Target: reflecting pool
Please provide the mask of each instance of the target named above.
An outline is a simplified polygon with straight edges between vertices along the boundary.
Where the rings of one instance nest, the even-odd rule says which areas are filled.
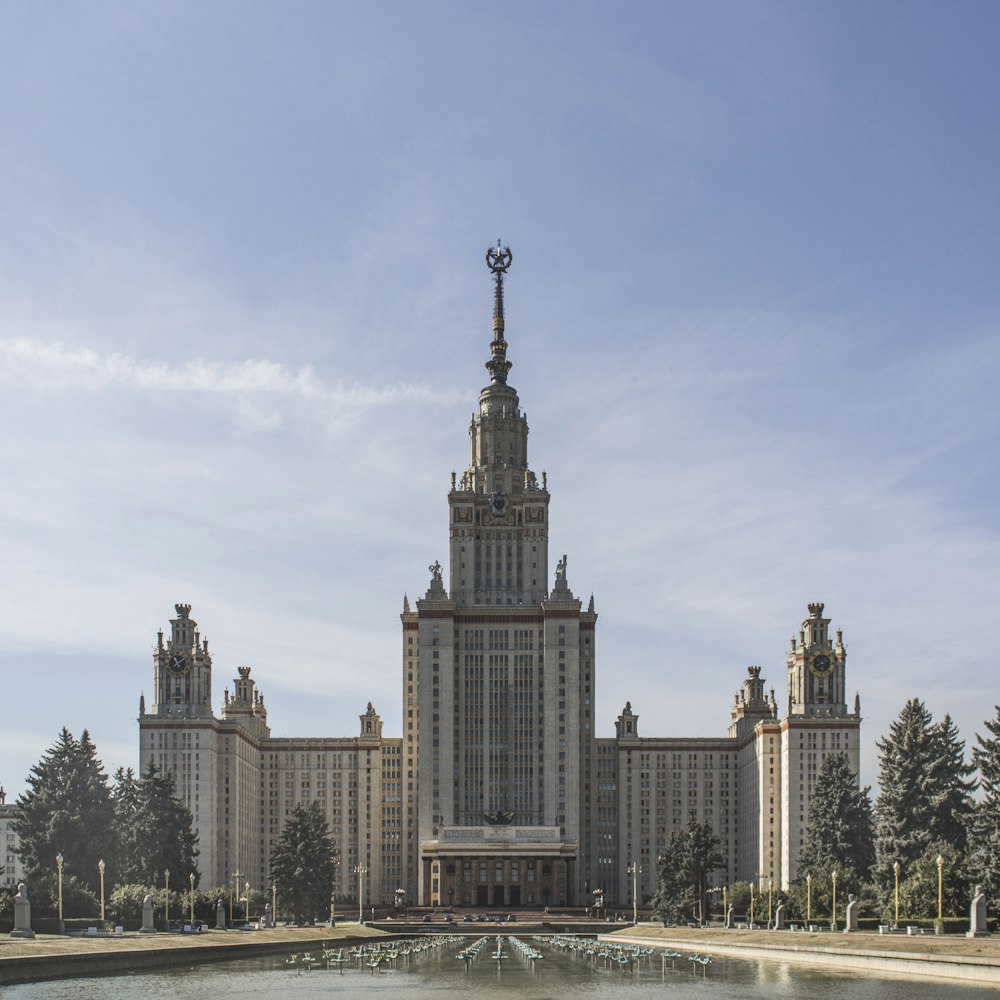
[[[482,938],[475,956],[467,952],[477,939],[452,940],[431,950],[415,951],[403,940],[388,943],[388,955],[330,950],[327,961],[320,951],[290,959],[282,956],[200,964],[191,967],[117,976],[14,985],[2,989],[3,1000],[231,1000],[268,996],[289,1000],[352,998],[430,1000],[448,993],[481,1000],[564,1000],[577,997],[598,1000],[699,997],[705,1000],[745,1000],[759,997],[807,1000],[942,1000],[983,999],[990,986],[952,985],[942,981],[879,978],[864,979],[852,974],[775,961],[714,958],[708,963],[693,961],[691,953],[664,959],[658,954],[619,961],[593,942],[575,951],[529,935],[519,938],[489,936]]]

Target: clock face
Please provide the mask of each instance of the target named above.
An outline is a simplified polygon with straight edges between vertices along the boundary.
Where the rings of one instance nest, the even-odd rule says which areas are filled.
[[[506,512],[508,503],[507,499],[502,493],[498,492],[492,495],[490,502],[490,508],[493,514],[498,517],[503,515]]]
[[[178,653],[171,655],[168,661],[168,666],[171,671],[176,674],[180,674],[185,672],[188,666],[186,657]]]
[[[827,675],[832,669],[832,663],[830,658],[827,654],[820,653],[813,657],[811,663],[811,668],[814,673],[818,675]]]

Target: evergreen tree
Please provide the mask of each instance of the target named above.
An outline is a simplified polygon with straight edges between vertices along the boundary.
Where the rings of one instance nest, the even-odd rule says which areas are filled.
[[[798,871],[803,875],[830,866],[856,881],[868,880],[875,857],[874,848],[873,813],[868,788],[860,789],[846,753],[841,752],[826,756],[816,780],[810,808],[808,833],[798,860]]]
[[[152,762],[138,780],[130,769],[120,769],[116,774],[114,811],[118,842],[118,882],[148,885],[162,885],[165,871],[171,871],[173,885],[186,885],[190,873],[196,873],[196,837],[192,830],[193,819],[189,809],[177,798],[175,780],[171,772],[162,772]]]
[[[78,742],[67,729],[63,728],[56,742],[30,771],[27,781],[28,788],[18,799],[17,831],[20,843],[19,854],[30,882],[37,882],[56,868],[56,856],[61,853],[64,858],[64,876],[74,876],[91,891],[96,891],[99,884],[98,862],[106,856],[111,857],[113,848],[111,799],[106,775],[87,730]]]
[[[134,874],[137,869],[137,852],[135,846],[135,823],[138,810],[138,783],[132,768],[119,768],[114,775],[113,798],[113,807],[115,842],[115,851],[112,875],[112,884],[121,885],[134,883]]]
[[[707,912],[707,895],[711,875],[725,864],[724,859],[720,851],[721,841],[714,833],[710,822],[696,823],[693,813],[686,829],[672,832],[666,851],[659,856],[657,870],[657,889],[652,902],[653,908],[664,924],[675,923],[687,914],[703,920]]]
[[[972,750],[973,762],[979,771],[981,785],[984,795],[975,812],[973,822],[975,833],[976,850],[971,862],[975,876],[991,898],[996,898],[1000,891],[1000,706],[995,706],[995,718],[984,723],[990,735],[986,737],[976,734],[976,745]]]
[[[968,779],[973,769],[964,762],[964,746],[949,716],[939,725],[934,724],[930,713],[919,699],[910,699],[891,726],[889,735],[878,741],[880,756],[880,793],[876,807],[876,879],[885,891],[894,885],[893,864],[898,861],[906,872],[935,844],[946,846],[952,855],[963,853],[967,842],[967,824],[972,812],[972,794],[976,783]]]
[[[309,921],[328,910],[333,884],[333,845],[327,821],[317,801],[307,804],[298,804],[290,813],[272,850],[270,858],[270,875],[277,885],[282,909],[293,912],[296,923]]]
[[[975,807],[973,794],[978,787],[978,781],[970,777],[975,773],[975,765],[965,761],[965,745],[950,715],[946,714],[937,731],[939,743],[939,793],[935,839],[964,853],[967,847]]]

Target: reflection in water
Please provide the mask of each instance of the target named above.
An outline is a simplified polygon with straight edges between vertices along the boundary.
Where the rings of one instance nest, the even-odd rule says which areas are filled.
[[[806,966],[770,961],[715,958],[706,967],[690,962],[688,954],[664,963],[658,955],[619,965],[593,955],[554,948],[550,943],[526,937],[522,943],[538,949],[545,957],[534,961],[505,937],[502,943],[503,958],[498,960],[496,940],[492,936],[471,963],[458,956],[473,940],[410,956],[402,954],[373,970],[364,958],[327,969],[322,962],[310,971],[288,963],[285,957],[205,964],[189,968],[112,977],[58,981],[5,987],[3,1000],[202,1000],[244,1000],[264,996],[280,996],[282,1000],[365,1000],[432,1000],[448,993],[474,1000],[610,1000],[656,998],[719,1000],[748,1000],[759,997],[815,1000],[984,1000],[984,987],[899,979],[863,979],[849,973],[817,971]]]

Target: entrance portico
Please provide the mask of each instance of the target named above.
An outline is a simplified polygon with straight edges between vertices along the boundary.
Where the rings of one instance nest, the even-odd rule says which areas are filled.
[[[481,827],[442,827],[436,840],[424,841],[421,845],[422,884],[426,890],[421,904],[435,906],[447,905],[507,908],[556,905],[575,905],[574,887],[577,844],[561,840],[558,827],[485,826]]]

